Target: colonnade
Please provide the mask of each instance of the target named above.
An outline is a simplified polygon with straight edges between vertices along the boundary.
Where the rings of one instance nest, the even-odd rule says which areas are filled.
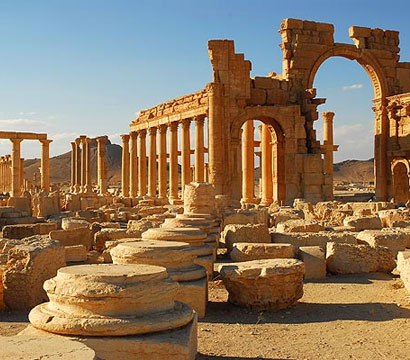
[[[71,192],[75,193],[88,194],[93,193],[92,180],[92,170],[91,151],[92,139],[84,135],[79,136],[75,141],[71,142],[72,147],[71,156]],[[97,182],[100,194],[105,194],[107,191],[107,170],[105,158],[105,146],[108,139],[105,135],[105,137],[99,137],[95,139],[97,144]]]
[[[260,204],[267,206],[273,202],[274,188],[274,170],[276,166],[275,162],[276,158],[273,153],[275,144],[273,135],[267,124],[262,123],[258,126],[260,134],[260,141],[255,141],[254,136],[255,127],[254,124],[254,120],[248,120],[243,124],[242,139],[242,202],[247,203],[256,203],[256,198],[254,193],[255,181],[254,183],[255,169],[255,164],[254,160],[255,152],[255,147],[260,147],[260,160],[261,182],[261,197]]]
[[[5,155],[0,158],[0,192],[4,194],[10,192],[11,190],[11,155]]]
[[[181,189],[193,180],[201,182],[208,178],[207,173],[208,169],[205,163],[205,154],[207,150],[204,145],[204,127],[205,115],[150,127],[132,132],[128,135],[122,135],[122,193],[124,197],[141,197],[146,196],[164,199],[168,198],[171,203],[179,202],[178,156],[181,156]],[[195,123],[195,149],[191,150],[191,138],[190,127],[191,123]],[[181,128],[181,151],[178,150],[178,128]],[[192,175],[191,154],[194,154],[194,170]],[[148,135],[148,157],[146,146]],[[168,136],[169,146],[167,146],[167,132]],[[169,167],[167,172],[167,162]]]

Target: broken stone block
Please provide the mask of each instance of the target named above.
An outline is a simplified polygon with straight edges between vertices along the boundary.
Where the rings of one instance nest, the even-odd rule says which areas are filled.
[[[304,279],[321,279],[326,277],[326,266],[325,253],[322,248],[315,246],[309,246],[305,247],[300,247],[298,251],[298,257],[305,265],[305,271]]]
[[[324,226],[321,225],[315,221],[309,220],[287,220],[289,221],[282,222],[278,224],[276,228],[277,232],[285,233],[296,232],[307,232],[314,233],[325,230]]]
[[[294,209],[289,207],[282,207],[277,212],[270,214],[271,221],[271,225],[276,227],[279,223],[288,221],[289,220],[303,220],[304,218],[304,212],[301,210]]]
[[[270,259],[268,260],[259,260],[228,264],[219,266],[219,271],[222,277],[224,283],[229,293],[229,301],[234,304],[260,310],[283,309],[291,306],[297,302],[303,295],[303,277],[305,270],[303,262],[295,259]]]
[[[93,242],[93,232],[89,228],[85,228],[81,227],[83,228],[79,228],[67,230],[59,230],[51,231],[49,235],[52,240],[56,240],[60,242],[64,246],[84,245],[87,249],[91,249]]]
[[[249,261],[256,260],[264,259],[287,258],[295,258],[295,251],[294,247],[290,244],[285,244],[277,243],[273,244],[259,243],[234,243],[232,251],[230,253],[230,258],[235,262]]]
[[[192,182],[190,184],[186,184],[183,192],[184,208],[184,214],[215,214],[215,190],[214,186],[208,183]]]
[[[227,248],[229,252],[231,251],[234,243],[242,242],[251,243],[271,243],[271,238],[267,226],[262,224],[252,224],[244,225],[234,224],[226,225],[221,235],[221,242],[225,243],[225,247]]]
[[[104,228],[94,234],[94,248],[98,251],[102,251],[106,249],[105,242],[113,240],[117,240],[127,238],[131,238],[135,237],[131,234],[127,233],[126,229]]]
[[[57,241],[50,240],[47,236],[41,236],[38,235],[22,240],[8,251],[8,258],[5,270],[3,274],[4,292],[4,299],[8,308],[19,310],[27,310],[47,300],[46,294],[43,288],[44,281],[56,275],[58,269],[65,266],[65,254],[64,247],[60,245]]]
[[[7,225],[3,227],[3,236],[4,238],[13,239],[21,239],[39,234],[39,228],[37,224],[21,224],[17,225]]]
[[[87,261],[87,248],[83,245],[75,245],[73,246],[66,246],[64,247],[65,251],[65,255],[66,263],[77,262],[83,262]]]
[[[80,228],[84,228],[89,226],[89,222],[85,220],[75,218],[69,217],[71,218],[64,218],[62,219],[61,228],[64,230],[70,230]]]
[[[351,216],[344,219],[343,224],[345,226],[347,226],[353,228],[355,229],[353,230],[358,232],[364,230],[378,230],[382,228],[382,224],[380,218],[376,215],[373,215],[369,216]]]
[[[407,242],[407,235],[393,231],[381,230],[365,230],[357,233],[357,239],[361,241],[361,243],[365,242],[372,246],[382,246],[388,248],[392,253],[395,258],[398,252],[405,250]]]
[[[236,213],[232,213],[224,214],[223,221],[223,225],[226,226],[230,224],[241,224],[245,225],[250,224],[267,224],[267,217],[262,219],[260,213],[257,211],[241,211],[243,212]]]
[[[400,273],[400,277],[408,293],[410,293],[410,251],[408,250],[406,251],[402,251],[398,253],[398,259],[397,266],[398,270]]]
[[[328,241],[328,238],[325,233],[288,233],[270,232],[272,243],[284,243],[291,244],[296,250],[302,246],[318,246],[322,248],[322,249],[326,249],[326,245]]]
[[[358,245],[342,243],[329,242],[327,245],[326,260],[327,270],[332,273],[341,274],[366,273],[373,272],[383,272],[390,273],[396,266],[394,257],[388,248],[378,246],[374,247],[367,245]]]

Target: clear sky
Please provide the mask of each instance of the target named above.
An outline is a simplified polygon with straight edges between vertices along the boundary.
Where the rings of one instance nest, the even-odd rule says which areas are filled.
[[[113,142],[119,143],[119,134],[128,132],[128,125],[138,111],[168,100],[203,88],[211,79],[211,67],[207,52],[207,40],[212,39],[234,39],[237,52],[243,52],[252,63],[252,76],[263,75],[273,71],[281,74],[280,36],[277,31],[283,18],[290,17],[335,23],[335,41],[352,43],[348,36],[348,26],[355,25],[399,30],[401,34],[401,61],[410,61],[410,23],[408,19],[410,7],[408,1],[395,1],[393,7],[385,1],[317,0],[306,1],[246,0],[208,0],[204,1],[170,0],[110,0],[0,0],[0,130],[47,132],[54,141],[51,147],[52,156],[68,151],[72,140],[81,133],[93,136],[108,134]],[[314,84],[318,91],[318,96],[328,98],[327,104],[321,106],[320,111],[335,110],[335,142],[341,146],[335,159],[366,159],[373,156],[373,114],[371,110],[373,92],[369,78],[359,64],[338,58],[326,61],[319,70]],[[39,156],[40,145],[23,141],[23,156],[27,158]],[[10,153],[10,143],[3,141],[0,145],[1,154]],[[315,125],[321,135],[321,119]]]

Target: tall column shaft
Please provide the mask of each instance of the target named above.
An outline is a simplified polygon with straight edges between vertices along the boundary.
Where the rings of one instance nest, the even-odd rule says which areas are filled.
[[[267,206],[271,204],[273,200],[273,189],[272,166],[272,138],[270,130],[266,124],[262,124],[261,149],[261,164],[262,186],[262,195],[261,204]]]
[[[159,161],[158,167],[159,187],[159,198],[167,198],[167,157],[166,138],[167,126],[162,124],[159,128],[159,157],[158,155]]]
[[[195,181],[200,182],[204,182],[204,117],[197,117],[195,123],[195,158],[194,177]]]
[[[81,192],[82,188],[81,187],[81,175],[82,177],[81,166],[82,159],[81,152],[81,146],[80,148],[81,143],[81,139],[77,138],[76,140],[75,138],[76,149],[76,153],[75,172],[75,192],[77,193]]]
[[[20,145],[22,140],[20,139],[12,139],[11,142],[12,142],[11,169],[11,175],[12,179],[11,184],[11,196],[14,197],[19,197],[21,196],[20,185],[20,174],[21,174],[20,170],[21,162],[20,160],[21,156],[21,152]]]
[[[249,120],[244,123],[243,127],[242,140],[242,201],[250,203],[254,202],[254,124],[253,120]]]
[[[91,152],[91,145],[92,141],[89,137],[86,140],[86,179],[85,192],[92,192],[92,171]]]
[[[81,142],[81,192],[86,192],[87,172],[86,168],[87,166],[87,161],[86,142],[86,136],[80,136]]]
[[[137,196],[138,186],[137,157],[137,133],[135,132],[131,132],[130,135],[130,195],[131,197],[135,197]]]
[[[129,142],[130,136],[128,135],[121,135],[122,141],[122,195],[125,197],[129,197],[129,190],[130,170],[129,163],[130,159],[129,148]]]
[[[170,147],[169,166],[170,172],[169,170],[169,175],[170,199],[178,199],[178,123],[174,122],[170,124]]]
[[[324,131],[323,135],[324,141],[324,146],[326,147],[326,151],[324,156],[325,164],[325,174],[333,174],[333,119],[335,114],[332,112],[323,112],[322,114],[324,122]]]
[[[75,142],[71,142],[72,149],[71,150],[71,176],[70,180],[71,182],[71,186],[70,191],[73,192],[75,191],[76,173],[75,175],[76,169],[76,144]]]
[[[105,158],[105,147],[107,139],[107,137],[101,137],[96,139],[97,143],[97,177],[98,177],[97,181],[99,189],[100,194],[105,194],[107,191],[106,163]]]
[[[181,162],[182,166],[181,167],[181,188],[183,193],[186,185],[190,183],[191,174],[190,161],[190,125],[191,119],[184,119],[182,122],[182,131]]]
[[[148,195],[151,197],[156,197],[157,183],[157,165],[156,142],[156,136],[157,128],[152,126],[149,130],[149,158],[148,181]]]
[[[24,160],[22,157],[20,160],[20,190],[22,194],[24,191]]]
[[[138,176],[139,181],[138,190],[138,194],[141,198],[147,194],[147,166],[146,143],[146,130],[140,130],[138,133],[138,165],[139,169]]]

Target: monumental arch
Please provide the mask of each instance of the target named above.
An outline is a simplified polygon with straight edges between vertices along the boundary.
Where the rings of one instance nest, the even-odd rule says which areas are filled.
[[[140,111],[139,116],[130,123],[131,151],[127,152],[124,177],[130,180],[131,184],[128,193],[164,197],[169,182],[169,199],[178,199],[178,188],[192,180],[203,181],[204,170],[218,193],[245,202],[252,202],[247,193],[247,172],[252,171],[246,162],[246,154],[252,152],[251,140],[246,138],[246,123],[253,120],[261,120],[267,140],[263,149],[272,153],[266,158],[272,162],[265,167],[265,175],[271,172],[269,177],[262,180],[267,195],[263,202],[276,201],[288,204],[296,198],[303,198],[313,202],[333,199],[333,174],[328,163],[333,159],[328,153],[338,149],[332,142],[332,112],[324,115],[329,131],[326,144],[321,144],[314,129],[314,122],[319,119],[318,106],[326,101],[317,97],[313,85],[316,72],[326,59],[337,56],[357,61],[368,73],[374,89],[375,137],[374,143],[376,196],[378,200],[387,200],[395,196],[394,184],[403,181],[403,169],[395,172],[402,180],[393,181],[393,166],[399,158],[407,162],[410,155],[410,93],[410,63],[399,61],[399,33],[395,31],[357,27],[348,28],[352,44],[334,43],[334,25],[294,19],[285,19],[282,23],[279,32],[282,38],[282,74],[270,73],[266,76],[250,77],[251,63],[243,54],[235,53],[234,42],[230,40],[212,40],[208,42],[208,50],[213,72],[213,79],[203,89],[191,94],[168,101],[149,109]],[[190,138],[189,127],[191,123],[195,124],[195,149],[190,149]],[[146,136],[149,140],[148,190],[146,180]],[[207,124],[209,143],[206,149],[203,144],[204,120]],[[189,172],[191,152],[195,154],[194,176]],[[178,158],[180,154],[182,172],[181,183],[178,184]],[[182,132],[182,145],[179,153],[177,132],[180,127]],[[204,152],[208,152],[208,162],[204,165]],[[157,151],[156,136],[159,136],[159,152]],[[170,150],[167,154],[167,133]],[[166,173],[167,160],[170,170]]]

